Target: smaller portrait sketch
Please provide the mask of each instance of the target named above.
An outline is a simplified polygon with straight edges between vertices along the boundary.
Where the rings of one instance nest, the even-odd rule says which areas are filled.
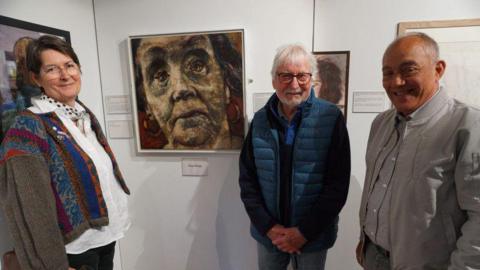
[[[35,86],[30,77],[26,65],[26,50],[28,45],[32,40],[44,35],[55,35],[62,38],[70,43],[70,35],[68,31],[58,29],[19,20],[4,16],[0,16],[0,115],[0,143],[13,122],[14,119],[19,112],[31,106],[30,99],[35,96],[41,94],[41,89]]]
[[[243,30],[234,30],[230,31],[190,33],[143,36],[133,36],[129,38],[129,45],[132,79],[132,94],[134,107],[135,129],[138,152],[208,152],[240,150],[244,135],[244,97]]]
[[[323,99],[336,104],[343,113],[346,119],[348,92],[348,82],[349,60],[350,51],[329,51],[325,52],[313,52],[317,61],[317,67],[318,73],[315,77],[314,88],[316,97]]]

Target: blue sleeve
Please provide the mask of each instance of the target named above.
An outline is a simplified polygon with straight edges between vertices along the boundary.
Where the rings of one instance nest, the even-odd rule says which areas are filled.
[[[349,138],[343,115],[340,113],[332,133],[332,138],[328,154],[327,170],[325,175],[323,188],[319,198],[306,217],[299,223],[299,229],[306,239],[315,239],[321,233],[335,220],[346,201],[349,187],[351,166]]]
[[[264,235],[278,222],[273,219],[266,208],[260,186],[258,181],[254,159],[252,139],[251,128],[251,126],[245,140],[243,146],[240,156],[239,165],[239,183],[241,191],[241,197],[252,224],[260,233]]]

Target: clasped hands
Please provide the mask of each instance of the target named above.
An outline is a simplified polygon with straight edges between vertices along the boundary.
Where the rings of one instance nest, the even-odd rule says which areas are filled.
[[[292,254],[300,254],[300,250],[307,241],[301,233],[297,227],[286,228],[280,224],[276,224],[267,232],[267,236],[271,239],[272,243],[280,250]]]

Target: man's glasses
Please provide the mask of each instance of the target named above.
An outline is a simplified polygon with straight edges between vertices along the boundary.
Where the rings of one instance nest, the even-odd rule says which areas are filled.
[[[293,78],[296,78],[298,83],[301,84],[305,84],[309,82],[311,78],[312,74],[310,73],[299,73],[295,74],[289,73],[277,73],[277,77],[278,76],[281,83],[289,84],[290,83],[293,81]]]
[[[71,76],[78,76],[80,72],[80,70],[77,64],[73,62],[68,62],[62,67],[54,65],[50,65],[42,68],[42,70],[44,73],[46,77],[46,79],[50,80],[57,79],[61,77],[62,72],[64,72]]]
[[[281,83],[291,83],[293,80],[293,78],[297,78],[298,85],[299,84],[305,84],[309,82],[312,77],[312,73],[299,73],[295,74],[291,73],[281,72],[282,73],[277,73],[278,78],[279,78]]]

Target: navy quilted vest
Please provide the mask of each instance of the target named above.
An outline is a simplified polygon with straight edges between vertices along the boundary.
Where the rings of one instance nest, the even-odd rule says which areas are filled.
[[[292,159],[292,181],[291,224],[296,225],[308,214],[309,210],[316,201],[322,188],[323,178],[326,168],[328,151],[334,126],[340,112],[335,105],[315,98],[311,96],[306,102],[303,112],[302,119],[295,138]],[[252,124],[252,140],[257,174],[266,206],[271,215],[278,220],[280,216],[279,203],[279,170],[279,137],[277,131],[270,127],[267,115],[268,104],[255,114]],[[337,221],[328,228],[316,239],[307,242],[302,251],[314,251],[331,247],[335,243],[337,229],[338,217]],[[268,247],[274,248],[269,239],[265,236],[260,235],[252,225],[251,232],[254,238]]]

